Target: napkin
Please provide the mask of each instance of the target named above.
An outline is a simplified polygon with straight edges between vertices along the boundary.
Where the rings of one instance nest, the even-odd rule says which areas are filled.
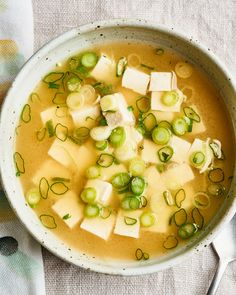
[[[41,295],[45,294],[45,290],[44,273],[42,255],[40,246],[28,233],[17,219],[8,204],[1,186],[0,189],[0,283],[0,295]],[[0,102],[1,102],[13,79],[25,61],[33,52],[33,16],[31,0],[25,0],[21,1],[13,0],[0,0]]]

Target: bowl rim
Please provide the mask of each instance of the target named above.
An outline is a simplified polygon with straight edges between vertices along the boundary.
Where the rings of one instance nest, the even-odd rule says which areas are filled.
[[[109,20],[106,20],[91,22],[65,32],[47,42],[29,58],[20,70],[8,91],[1,108],[0,115],[0,130],[4,124],[2,120],[3,113],[7,113],[6,103],[11,97],[12,92],[18,79],[27,72],[38,58],[46,54],[51,50],[55,49],[59,45],[78,34],[84,34],[93,31],[97,28],[104,29],[111,27],[126,27],[141,28],[149,30],[154,30],[179,39],[184,42],[187,43],[196,48],[206,56],[212,62],[220,68],[224,75],[230,81],[227,81],[236,94],[236,84],[228,70],[223,62],[205,46],[201,44],[196,40],[189,38],[179,30],[158,24],[158,23],[141,19],[113,19]],[[196,253],[211,243],[220,230],[229,222],[236,212],[236,200],[234,199],[231,205],[226,211],[222,217],[209,232],[206,236],[201,239],[197,245],[187,248],[185,252],[160,263],[156,263],[151,265],[140,265],[124,269],[101,265],[99,264],[74,261],[61,253],[59,253],[46,241],[45,237],[40,237],[37,232],[30,229],[27,224],[27,220],[21,217],[16,208],[12,199],[8,193],[8,187],[4,185],[4,181],[3,177],[4,173],[4,164],[1,157],[0,162],[0,178],[2,185],[4,191],[12,209],[20,221],[31,235],[44,247],[56,256],[67,262],[83,268],[92,270],[96,272],[117,275],[140,275],[153,273],[171,267],[180,263],[188,258],[194,253]]]

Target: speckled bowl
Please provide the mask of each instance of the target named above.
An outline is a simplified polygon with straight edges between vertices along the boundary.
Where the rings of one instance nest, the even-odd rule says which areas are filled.
[[[74,250],[57,238],[52,231],[45,229],[39,221],[32,209],[26,205],[19,179],[15,177],[15,169],[13,161],[13,157],[15,142],[15,128],[18,124],[21,110],[29,95],[42,77],[55,66],[56,62],[64,59],[83,49],[95,44],[120,40],[145,42],[170,47],[183,54],[201,66],[213,81],[223,96],[234,126],[236,118],[235,106],[236,88],[225,67],[212,53],[197,42],[178,33],[173,28],[169,29],[141,20],[124,20],[120,19],[91,23],[72,30],[51,41],[38,51],[25,65],[21,70],[7,95],[2,109],[0,121],[0,136],[1,156],[0,160],[2,181],[9,201],[16,214],[28,230],[40,243],[54,254],[67,261],[81,267],[99,272],[111,274],[136,275],[150,273],[170,267],[181,262],[191,254],[198,251],[203,247],[209,244],[217,233],[231,218],[236,210],[235,191],[235,177],[228,197],[220,210],[204,231],[203,231],[187,245],[161,258],[154,258],[144,262],[135,262],[103,260],[96,257],[90,257]]]

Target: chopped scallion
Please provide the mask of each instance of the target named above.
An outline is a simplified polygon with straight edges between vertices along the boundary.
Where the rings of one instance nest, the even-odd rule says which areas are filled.
[[[91,166],[87,168],[86,173],[86,177],[89,179],[93,179],[98,178],[101,174],[101,168],[98,166]]]
[[[98,216],[99,214],[100,209],[99,209],[98,205],[94,204],[87,204],[84,209],[84,215],[89,218],[93,218]]]
[[[47,129],[45,128],[43,128],[41,129],[36,132],[36,136],[38,141],[43,141],[43,140],[45,137]]]
[[[53,121],[51,120],[50,120],[46,122],[46,128],[48,132],[49,137],[53,137],[55,133],[54,134],[55,129],[54,131]]]
[[[186,117],[187,117],[192,120],[196,122],[200,122],[201,121],[200,117],[193,108],[189,107],[185,107],[183,110]]]
[[[172,218],[173,218],[173,220],[178,227],[186,223],[187,219],[187,215],[186,210],[182,208],[182,209],[179,210],[175,212]]]
[[[163,196],[165,201],[168,206],[173,206],[175,204],[174,199],[170,191],[167,190],[163,192]]]
[[[144,96],[140,98],[136,101],[136,105],[138,109],[141,113],[145,113],[149,111],[150,109],[150,98],[145,96]]]
[[[153,225],[154,225],[156,219],[155,218],[154,214],[149,212],[144,212],[140,217],[140,222],[143,227],[149,227]]]
[[[164,127],[160,127],[158,126],[157,128],[156,126],[152,132],[152,138],[155,143],[159,145],[164,145],[168,143],[170,139],[171,135],[169,129],[168,129]]]
[[[125,210],[135,210],[139,208],[140,208],[140,199],[138,197],[134,196],[127,196],[129,197],[124,197],[121,202],[121,208]]]
[[[175,91],[167,91],[169,92],[164,92],[164,93],[161,98],[161,100],[162,104],[168,107],[170,107],[176,105],[179,100],[179,96],[177,92]]]
[[[108,206],[106,207],[101,207],[100,210],[100,217],[104,219],[106,219],[110,217],[112,213],[112,208]]]
[[[178,230],[178,236],[183,239],[187,239],[191,237],[195,234],[197,230],[197,226],[195,224],[187,223],[182,225],[181,225],[179,229]]]
[[[65,93],[61,92],[56,92],[52,100],[53,104],[60,105],[65,105],[66,103],[66,98]]]
[[[97,194],[97,193],[95,189],[96,188],[90,187],[85,187],[80,196],[83,202],[88,203],[92,203],[96,200]]]
[[[194,224],[196,224],[198,228],[198,229],[202,229],[204,225],[204,218],[200,212],[198,208],[195,207],[195,209],[194,207],[191,213],[193,220]]]
[[[68,136],[68,128],[60,123],[58,123],[55,128],[55,129],[54,133],[56,137],[60,140],[64,142],[64,140],[65,142]]]
[[[226,189],[222,184],[218,183],[211,183],[207,188],[208,193],[213,196],[222,196],[224,194]]]
[[[53,83],[54,83],[61,80],[64,76],[64,72],[52,72],[48,74],[43,78],[43,82],[48,83],[46,84]]]
[[[114,129],[113,129],[109,138],[111,145],[115,147],[119,147],[124,143],[126,139],[126,135],[124,127],[118,127]]]
[[[196,207],[200,209],[205,209],[209,207],[210,205],[210,199],[208,195],[204,192],[198,192],[194,195],[193,200],[193,202],[195,206]]]
[[[203,164],[205,161],[205,157],[204,153],[200,151],[197,151],[193,153],[190,157],[190,162],[191,162],[193,166],[198,167],[202,165],[203,165]]]
[[[39,218],[41,222],[46,228],[51,229],[55,229],[57,226],[55,219],[52,215],[44,214],[43,214],[39,216]]]
[[[182,204],[186,197],[186,194],[184,189],[179,189],[176,194],[175,197],[175,203],[178,208],[181,208]]]
[[[97,53],[91,52],[88,52],[84,53],[81,57],[81,63],[84,67],[89,68],[91,68],[95,66],[98,60],[98,58],[96,54]]]
[[[127,58],[125,57],[121,57],[117,63],[116,68],[116,75],[117,77],[121,77],[123,74],[125,70],[127,63]]]
[[[25,123],[29,123],[31,120],[31,108],[29,104],[25,104],[21,113],[21,120]]]
[[[153,113],[149,113],[148,115],[144,117],[142,122],[145,128],[145,131],[148,133],[152,132],[152,130],[156,127],[157,123],[155,115]]]
[[[50,187],[48,182],[46,178],[44,177],[43,176],[40,180],[39,185],[39,191],[40,195],[43,199],[47,199]]]
[[[123,172],[115,174],[112,178],[111,181],[111,182],[114,188],[118,189],[118,190],[122,189],[127,186],[130,182],[131,178],[128,173]]]
[[[108,141],[107,140],[103,140],[101,141],[96,141],[95,144],[96,149],[101,151],[105,150],[108,146]]]
[[[37,188],[35,188],[30,190],[29,190],[26,195],[27,202],[28,202],[30,206],[34,208],[39,202],[40,200],[40,194]]]
[[[140,176],[144,174],[145,170],[145,163],[142,159],[136,158],[135,158],[131,160],[129,164],[129,172],[130,172],[132,176]]]
[[[137,223],[137,219],[135,218],[133,218],[125,216],[124,219],[125,224],[128,225],[133,225]]]
[[[146,185],[145,181],[142,177],[138,176],[134,177],[133,178],[131,181],[130,187],[132,192],[133,192],[133,194],[140,196],[144,191]]]
[[[224,173],[222,169],[220,168],[215,168],[211,170],[210,170],[208,174],[208,177],[211,182],[215,183],[219,183],[224,181]]]
[[[25,165],[24,160],[22,156],[19,152],[15,152],[13,156],[15,166],[16,170],[16,175],[17,177],[20,176],[20,175],[25,173]]]
[[[172,127],[175,134],[179,136],[181,136],[185,134],[188,130],[188,126],[186,122],[183,118],[176,118],[172,123]]]
[[[57,181],[58,182],[54,182],[50,187],[50,189],[54,194],[58,195],[62,195],[66,193],[69,189],[63,182]]]
[[[163,243],[163,247],[168,250],[177,247],[178,243],[178,239],[174,236],[173,235],[169,235]]]
[[[158,150],[158,156],[161,162],[166,163],[171,159],[174,153],[174,151],[172,147],[170,146],[166,146]]]
[[[110,154],[106,153],[102,153],[102,155],[101,153],[96,163],[100,166],[106,168],[106,167],[110,167],[114,162],[114,156]]]

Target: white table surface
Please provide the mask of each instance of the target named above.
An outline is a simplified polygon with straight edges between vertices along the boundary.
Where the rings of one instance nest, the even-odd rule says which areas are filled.
[[[55,36],[72,28],[91,21],[115,18],[142,18],[160,23],[184,32],[186,36],[191,37],[202,42],[221,58],[235,77],[236,71],[236,0],[163,0],[157,1],[145,0],[54,0],[33,0],[35,31],[35,50]],[[140,277],[127,277],[109,276],[86,271],[68,264],[62,261],[45,250],[43,250],[47,294],[70,294],[97,295],[101,294],[118,295],[125,294],[140,295],[149,295],[153,294],[164,295],[205,295],[216,267],[217,259],[212,249],[208,246],[202,252],[179,265],[165,271]],[[228,266],[216,295],[231,295],[236,294],[236,261]]]

